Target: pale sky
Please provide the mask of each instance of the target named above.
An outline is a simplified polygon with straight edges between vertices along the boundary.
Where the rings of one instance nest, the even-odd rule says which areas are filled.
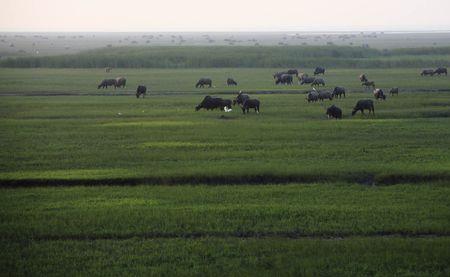
[[[312,31],[392,30],[450,30],[450,0],[377,0],[373,1],[359,0],[287,0],[283,1],[267,0],[111,0],[0,0],[0,31],[25,31],[36,32],[59,31],[66,32],[73,31],[90,32],[113,31],[255,31],[283,31],[287,30]]]

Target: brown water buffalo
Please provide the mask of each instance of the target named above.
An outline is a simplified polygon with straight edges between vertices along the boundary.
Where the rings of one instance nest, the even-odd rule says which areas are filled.
[[[435,71],[432,69],[423,69],[420,75],[423,76],[433,76]]]
[[[345,88],[341,87],[335,87],[332,93],[333,97],[336,98],[339,96],[340,99],[343,94],[344,98],[346,97],[346,92]]]
[[[318,75],[320,74],[324,75],[325,73],[325,68],[321,67],[316,67],[314,73],[314,75]]]
[[[364,114],[364,110],[367,109],[369,110],[369,114],[372,112],[373,115],[375,115],[374,106],[374,104],[372,100],[368,99],[363,99],[365,100],[359,100],[356,104],[352,111],[352,116],[356,114],[359,110],[363,114]]]
[[[341,119],[342,117],[342,110],[334,105],[332,105],[327,109],[326,114],[328,117],[329,118]]]
[[[103,88],[108,88],[108,86],[112,86],[116,87],[116,79],[105,79],[98,85],[98,89]]]
[[[324,79],[320,78],[316,78],[311,84],[311,86],[321,86],[319,85],[325,86],[325,82]]]
[[[397,94],[397,96],[399,92],[399,88],[397,87],[393,88],[391,88],[389,92],[390,96],[391,95]]]
[[[210,89],[212,85],[212,80],[209,78],[202,78],[200,79],[199,79],[195,86],[197,88],[203,88],[204,86],[208,86]]]
[[[142,85],[138,85],[136,92],[136,98],[139,98],[141,94],[142,95],[144,99],[146,94],[147,89],[146,86]]]
[[[122,77],[118,77],[117,79],[116,77],[116,87],[121,88],[121,87],[125,88],[126,84],[126,78]]]
[[[441,75],[441,74],[445,74],[447,77],[447,68],[441,67],[437,68],[434,72],[434,74]]]
[[[375,98],[375,99],[379,100],[378,99],[386,100],[386,97],[383,90],[381,89],[375,89],[373,92],[373,94]]]

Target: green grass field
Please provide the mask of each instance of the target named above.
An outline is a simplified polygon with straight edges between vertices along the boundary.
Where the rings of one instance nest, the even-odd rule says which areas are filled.
[[[346,98],[320,103],[307,103],[303,93],[306,87],[277,87],[272,84],[271,73],[277,69],[195,69],[183,70],[131,69],[114,71],[111,76],[125,75],[130,82],[126,90],[96,90],[97,81],[107,76],[101,69],[0,69],[0,246],[0,267],[4,275],[280,275],[363,276],[368,275],[449,276],[450,244],[449,184],[450,176],[450,102],[448,77],[421,78],[413,69],[365,70],[383,88],[400,86],[400,94],[375,103],[375,115],[349,115],[357,99],[373,98],[371,93],[362,91],[357,78],[361,70],[349,69],[330,69],[325,77],[331,88],[337,85],[345,86],[349,92]],[[261,101],[261,113],[244,115],[236,106],[232,112],[193,110],[206,94],[212,94],[231,99],[240,88]],[[200,76],[209,76],[216,80],[216,89],[196,89],[192,86]],[[345,112],[342,120],[327,120],[324,109],[332,104],[339,106]],[[145,83],[152,90],[145,99],[136,99],[132,94],[138,83]],[[233,76],[242,84],[236,88],[226,88],[223,83],[227,76]]]

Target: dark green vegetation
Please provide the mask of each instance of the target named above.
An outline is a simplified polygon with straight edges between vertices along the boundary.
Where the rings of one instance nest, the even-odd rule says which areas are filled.
[[[168,46],[163,47],[127,47],[107,48],[87,51],[72,55],[37,57],[9,58],[0,62],[1,67],[32,67],[81,68],[95,68],[109,66],[123,68],[192,68],[237,67],[314,67],[319,65],[329,67],[374,68],[422,67],[435,66],[444,66],[450,64],[450,47],[413,49],[378,50],[369,48],[344,46],[287,46],[283,47],[271,46],[238,46],[234,47],[220,46],[190,46]]]
[[[293,275],[303,274],[352,275],[449,275],[449,246],[448,231],[450,226],[449,191],[448,183],[436,184],[412,184],[378,187],[344,184],[305,184],[254,186],[182,186],[92,187],[3,189],[0,198],[1,269],[2,273],[43,275],[50,274],[151,274],[215,275],[230,274],[235,275],[264,273],[268,275],[278,273]]]

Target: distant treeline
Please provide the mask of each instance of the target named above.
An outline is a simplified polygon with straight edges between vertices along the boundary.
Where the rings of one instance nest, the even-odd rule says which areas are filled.
[[[208,46],[166,46],[164,47],[130,47],[104,48],[82,52],[78,54],[55,56],[10,58],[0,61],[0,67],[14,67],[33,68],[37,67],[58,68],[99,68],[106,67],[129,68],[197,68],[220,67],[280,67],[285,68],[290,67],[294,68],[322,66],[329,67],[355,67],[359,68],[394,67],[427,67],[446,66],[450,64],[450,47],[412,48],[385,50],[380,50],[362,47],[338,46]]]

